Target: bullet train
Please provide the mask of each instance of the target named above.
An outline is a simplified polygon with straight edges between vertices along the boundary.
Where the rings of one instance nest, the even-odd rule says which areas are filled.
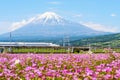
[[[50,47],[48,46],[55,47],[59,47],[59,45],[51,43],[39,42],[0,42],[0,47],[4,47],[15,46],[28,46],[35,47],[33,46],[38,47],[43,47],[41,46],[46,47]]]

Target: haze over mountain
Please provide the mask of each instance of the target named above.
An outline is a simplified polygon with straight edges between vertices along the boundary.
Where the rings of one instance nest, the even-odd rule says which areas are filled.
[[[96,31],[92,29],[80,24],[76,22],[74,22],[67,20],[53,12],[46,12],[46,13],[39,15],[28,20],[24,20],[20,22],[15,23],[12,27],[12,28],[11,34],[12,40],[27,40],[25,39],[32,40],[40,40],[51,39],[62,38],[66,35],[70,36],[71,37],[75,37],[80,36],[78,37],[92,36],[106,34],[106,32],[104,32]],[[1,34],[1,38],[0,40],[8,40],[10,37],[10,33],[6,33],[2,35]]]

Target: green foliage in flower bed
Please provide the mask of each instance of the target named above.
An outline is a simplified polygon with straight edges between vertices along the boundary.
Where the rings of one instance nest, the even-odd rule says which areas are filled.
[[[44,48],[40,47],[21,47],[17,48],[13,47],[12,46],[11,51],[9,51],[9,48],[6,48],[4,52],[8,53],[12,53],[11,52],[14,53],[66,53],[70,52],[68,53],[72,52],[72,48],[69,49],[69,52],[67,47],[56,48],[52,47],[42,47]],[[90,50],[94,53],[108,53],[103,49],[105,48],[93,48]],[[74,53],[82,53],[80,54],[84,53],[83,54],[88,52],[89,51],[79,50],[78,51],[74,51]],[[120,52],[120,48],[113,48],[112,50],[115,52],[119,53]]]
[[[59,49],[51,48],[12,48],[12,53],[66,53],[68,51],[66,49],[62,48],[63,49],[59,48],[61,49],[57,48]],[[5,52],[10,52],[8,50]]]

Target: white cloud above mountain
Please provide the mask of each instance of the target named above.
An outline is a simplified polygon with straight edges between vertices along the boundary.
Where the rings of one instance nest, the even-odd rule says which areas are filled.
[[[81,14],[75,14],[74,17],[76,18],[80,18],[84,16]]]
[[[109,27],[104,25],[90,22],[83,23],[85,22],[80,22],[80,24],[81,24],[88,27],[98,31],[111,32],[118,32],[118,29],[115,27],[113,27],[109,26]]]
[[[10,27],[10,31],[13,31],[17,29],[30,23],[36,18],[34,17],[32,18],[31,18],[27,20],[23,20],[19,22],[15,22],[11,24],[13,25]]]

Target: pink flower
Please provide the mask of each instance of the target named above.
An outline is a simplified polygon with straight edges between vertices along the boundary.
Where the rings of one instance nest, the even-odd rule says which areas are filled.
[[[104,76],[105,80],[109,80],[109,79],[113,77],[111,76],[113,75],[107,74]]]
[[[3,76],[3,73],[0,73],[0,77]]]
[[[32,67],[35,67],[38,66],[34,63],[33,62]]]
[[[88,76],[93,75],[93,71],[88,68],[86,68],[85,72],[86,70],[86,75]]]
[[[106,72],[111,72],[112,70],[112,68],[108,67],[106,67],[101,71]]]
[[[118,69],[117,71],[116,69],[116,74],[120,74],[120,69]]]
[[[24,69],[27,71],[33,70],[32,69],[32,67],[29,66]]]
[[[118,69],[117,71],[116,69],[116,73],[115,77],[116,79],[120,78],[120,69]]]
[[[92,80],[99,80],[97,78],[93,77]]]
[[[73,75],[73,73],[71,72],[66,73],[69,75]]]

